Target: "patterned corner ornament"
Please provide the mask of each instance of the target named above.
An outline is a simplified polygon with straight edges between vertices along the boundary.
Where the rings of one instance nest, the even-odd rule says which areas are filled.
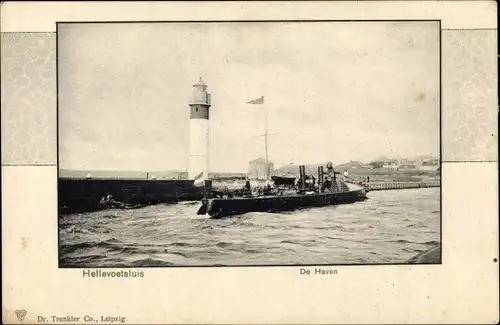
[[[498,81],[497,68],[497,30],[442,30],[442,141],[443,161],[498,161],[497,143],[498,135],[497,119],[498,113],[498,96],[497,85]]]
[[[57,159],[56,82],[56,33],[1,33],[1,64],[2,68],[1,77],[2,86],[1,91],[2,129],[1,133],[2,145],[2,165],[55,164]]]

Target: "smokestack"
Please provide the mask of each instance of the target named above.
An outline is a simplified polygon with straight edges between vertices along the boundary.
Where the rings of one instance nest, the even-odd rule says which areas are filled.
[[[300,183],[301,188],[305,188],[306,181],[305,179],[306,175],[305,171],[305,167],[304,165],[300,165],[299,168],[300,177],[301,185]]]
[[[323,187],[324,181],[324,173],[323,166],[318,166],[318,189],[321,191]]]

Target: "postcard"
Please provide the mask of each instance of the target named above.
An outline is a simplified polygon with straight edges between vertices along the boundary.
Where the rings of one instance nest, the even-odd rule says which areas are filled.
[[[221,324],[372,323],[498,323],[498,97],[496,3],[491,1],[249,2],[214,2],[32,3],[4,2],[2,8],[2,150],[3,322],[9,324],[173,324],[214,323]]]

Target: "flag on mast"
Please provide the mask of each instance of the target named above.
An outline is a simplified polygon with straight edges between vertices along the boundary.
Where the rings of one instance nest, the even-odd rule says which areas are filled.
[[[264,104],[264,96],[262,96],[258,98],[253,100],[248,101],[247,104]]]
[[[206,173],[202,172],[195,177],[193,185],[196,187],[200,187],[204,186],[204,182],[206,178],[204,174]]]
[[[268,149],[268,134],[269,136],[267,129],[267,114],[265,108],[264,110],[264,124],[265,128],[264,135],[265,155],[266,170],[265,173],[266,179],[266,183],[268,183],[270,174],[269,168]],[[264,95],[261,96],[261,97],[248,101],[247,104],[262,105],[264,105]]]

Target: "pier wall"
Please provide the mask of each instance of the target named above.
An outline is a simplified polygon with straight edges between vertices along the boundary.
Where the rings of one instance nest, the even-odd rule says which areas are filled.
[[[193,186],[193,180],[169,180],[99,179],[78,179],[60,178],[58,181],[58,198],[59,212],[63,214],[79,212],[87,212],[102,209],[100,203],[103,198],[109,195],[116,201],[132,205],[143,205],[191,200],[201,200],[203,188]]]

